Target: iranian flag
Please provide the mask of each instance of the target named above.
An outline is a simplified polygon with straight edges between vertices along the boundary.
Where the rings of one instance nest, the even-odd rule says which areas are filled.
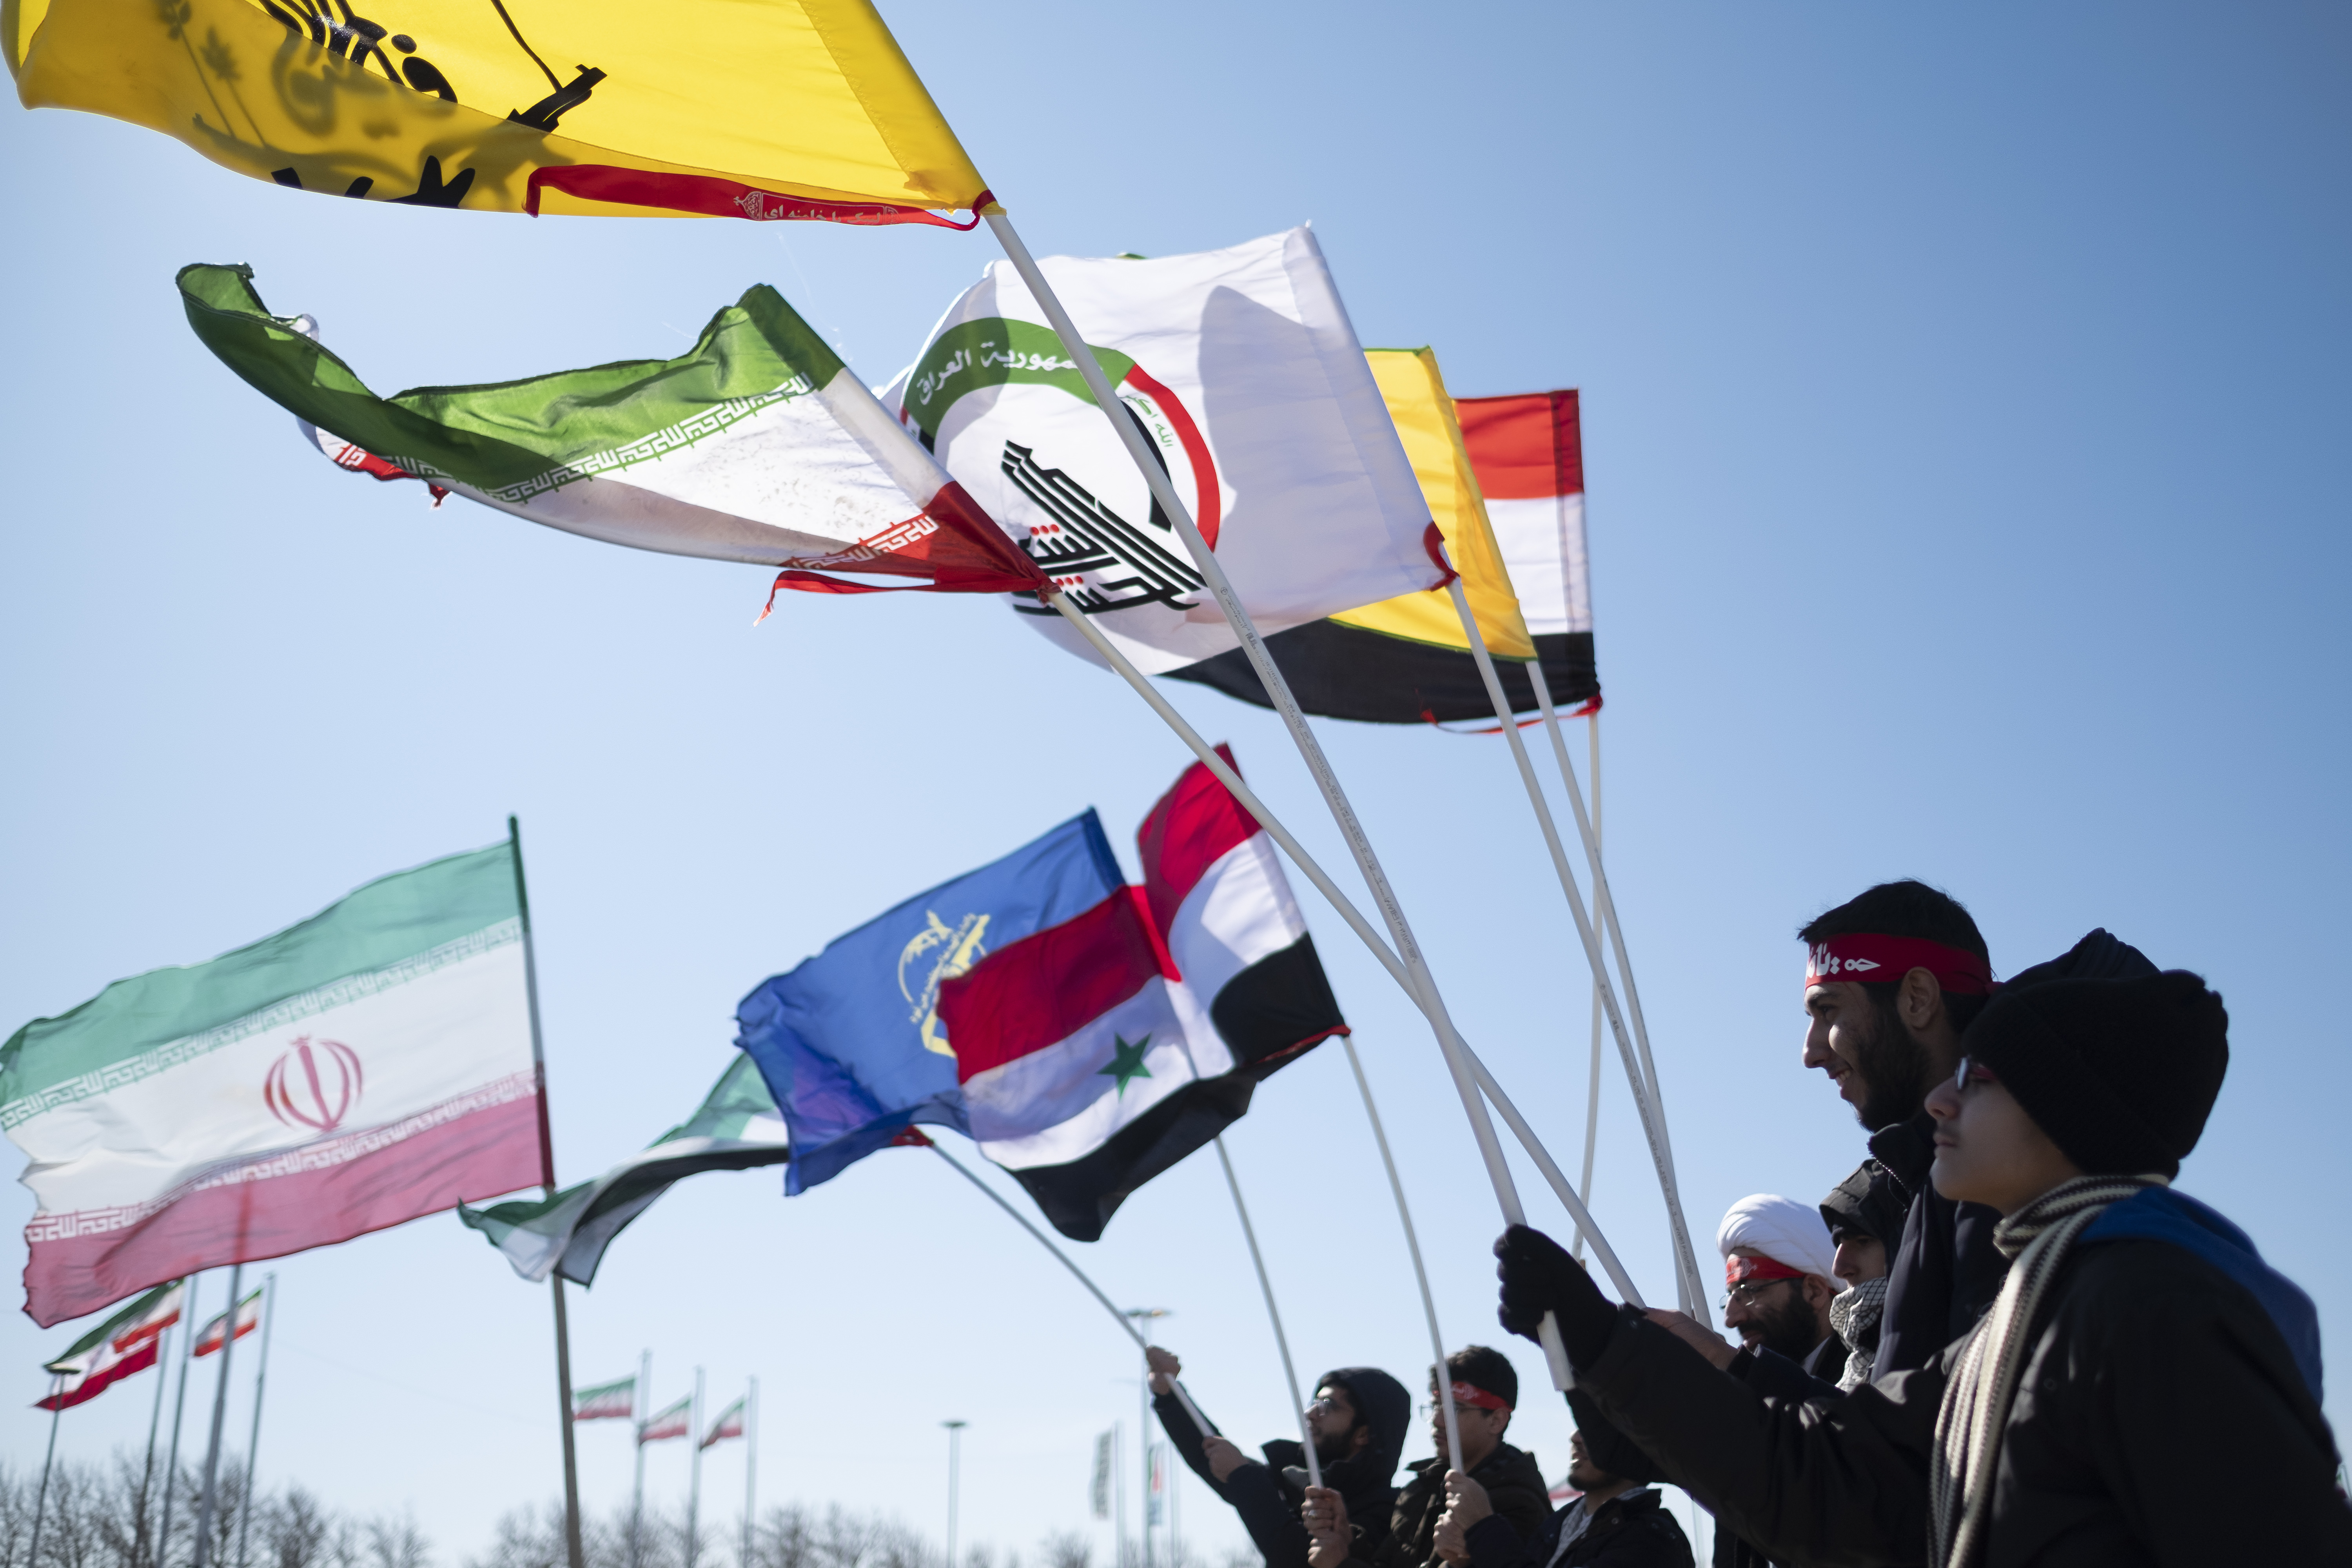
[[[231,1313],[224,1312],[206,1321],[197,1333],[192,1353],[198,1358],[221,1351],[231,1337]],[[243,1338],[255,1331],[259,1323],[262,1290],[257,1289],[235,1306],[233,1338]]]
[[[640,1444],[685,1437],[691,1434],[693,1398],[688,1395],[650,1416],[639,1427],[637,1439]]]
[[[544,1181],[540,1102],[526,992],[517,849],[510,841],[378,879],[304,922],[209,963],[121,980],[69,1013],[25,1025],[0,1049],[0,1126],[30,1161],[21,1179],[37,1202],[27,1229],[26,1313],[44,1326],[95,1310],[142,1289],[206,1268],[284,1256]]]
[[[878,585],[833,577],[835,571],[900,580],[902,585],[952,592],[1034,591],[1046,578],[772,289],[757,285],[712,318],[689,353],[673,360],[627,362],[485,385],[436,387],[379,397],[319,341],[312,318],[272,316],[253,287],[249,268],[194,265],[178,274],[185,313],[200,339],[236,374],[296,416],[309,440],[341,467],[379,478],[404,473],[517,517],[602,542],[661,552],[783,569],[777,585],[820,592],[874,592]]]
[[[579,1422],[604,1419],[624,1419],[635,1416],[636,1379],[632,1376],[605,1384],[574,1391],[572,1420]]]
[[[740,1397],[718,1416],[700,1441],[699,1447],[706,1449],[721,1441],[744,1437],[747,1400]]]
[[[152,1290],[84,1335],[59,1357],[45,1364],[45,1369],[58,1380],[49,1396],[37,1403],[37,1408],[56,1411],[89,1401],[114,1383],[156,1364],[163,1332],[181,1320],[184,1282],[175,1280]]]

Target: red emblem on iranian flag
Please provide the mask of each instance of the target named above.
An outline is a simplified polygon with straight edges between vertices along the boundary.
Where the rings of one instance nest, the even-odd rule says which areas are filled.
[[[340,1126],[359,1098],[364,1079],[358,1056],[349,1046],[338,1041],[298,1037],[292,1047],[274,1062],[265,1079],[264,1099],[272,1114],[282,1123],[325,1133]]]

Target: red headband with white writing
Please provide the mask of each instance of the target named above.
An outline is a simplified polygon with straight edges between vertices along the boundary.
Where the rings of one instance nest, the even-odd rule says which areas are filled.
[[[1935,976],[1941,990],[1959,994],[1988,995],[1998,988],[1986,960],[1972,953],[1929,940],[1870,933],[1846,933],[1809,945],[1805,986],[1839,982],[1899,982],[1911,969],[1925,968]]]
[[[1457,1405],[1466,1405],[1509,1415],[1513,1409],[1511,1404],[1492,1392],[1465,1382],[1456,1381],[1451,1384],[1453,1402]]]
[[[1769,1257],[1734,1254],[1726,1258],[1726,1286],[1729,1287],[1749,1281],[1765,1282],[1804,1278],[1804,1272]]]

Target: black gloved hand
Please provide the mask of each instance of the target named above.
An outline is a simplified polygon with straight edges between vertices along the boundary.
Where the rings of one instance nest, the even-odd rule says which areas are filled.
[[[1615,1326],[1615,1310],[1575,1259],[1549,1237],[1526,1226],[1513,1226],[1494,1244],[1501,1283],[1499,1321],[1507,1331],[1534,1341],[1546,1311],[1556,1313],[1571,1362],[1581,1367],[1598,1359]]]

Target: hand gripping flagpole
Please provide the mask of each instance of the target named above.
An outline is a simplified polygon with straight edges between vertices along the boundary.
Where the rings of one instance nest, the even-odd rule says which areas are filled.
[[[1055,1258],[1104,1308],[1141,1351],[1150,1349],[1149,1341],[1120,1309],[1078,1267],[1024,1215],[981,1178],[927,1136],[922,1142],[1007,1214]],[[1181,1383],[1171,1379],[1172,1391],[1203,1437],[1216,1435],[1213,1428],[1193,1403]]]
[[[1524,1211],[1491,1121],[1463,1059],[1462,1048],[1435,983],[1378,858],[1287,684],[1184,503],[1119,404],[1099,364],[1003,211],[999,207],[984,214],[993,233],[1075,363],[1084,381],[1178,533],[1235,635],[1314,777],[1379,907],[1422,1009],[1429,1019],[1465,1111],[1507,1225],[1525,1224]],[[1573,1378],[1555,1319],[1548,1313],[1539,1331],[1556,1387],[1567,1388]],[[1440,1390],[1451,1432],[1454,1415],[1450,1384],[1440,1378]]]
[[[1601,943],[1574,879],[1549,808],[1519,732],[1511,707],[1458,576],[1447,584],[1459,619],[1549,849],[1622,1059],[1666,1205],[1675,1257],[1678,1298],[1685,1311],[1704,1321],[1701,1287],[1662,1123],[1654,1108],[1654,1085],[1646,1077],[1622,1019]],[[1585,826],[1588,852],[1591,842],[1580,794],[1575,796],[1580,824]],[[1545,682],[1538,667],[1531,680],[1540,692]],[[1605,909],[1605,894],[1596,883],[1596,906]]]
[[[1147,703],[1237,800],[1330,904],[1425,1016],[1431,1010],[1414,988],[1403,964],[1345,894],[1224,760],[1090,621],[1054,593],[1047,599]],[[1506,1121],[1527,1147],[1577,1226],[1591,1237],[1605,1267],[1625,1299],[1635,1301],[1639,1296],[1580,1201],[1516,1111],[1506,1109]],[[1494,1097],[1501,1093],[1475,1054],[1458,1036],[1454,1037],[1469,1068],[1481,1077]]]

